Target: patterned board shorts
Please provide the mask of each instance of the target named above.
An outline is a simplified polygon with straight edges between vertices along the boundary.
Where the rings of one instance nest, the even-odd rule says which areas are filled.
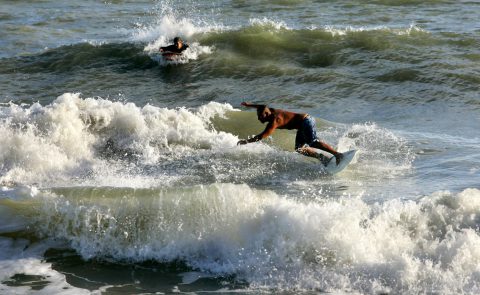
[[[296,150],[306,145],[313,145],[311,144],[319,140],[316,131],[315,120],[310,116],[308,114],[302,122],[301,125],[296,134],[295,147]]]

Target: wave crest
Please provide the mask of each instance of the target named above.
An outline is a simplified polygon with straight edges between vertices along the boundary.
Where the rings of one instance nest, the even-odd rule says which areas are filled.
[[[304,203],[280,197],[269,191],[254,190],[245,185],[215,184],[210,186],[185,187],[166,190],[124,190],[88,191],[62,190],[37,196],[42,205],[37,224],[44,234],[68,240],[74,248],[86,258],[96,258],[133,261],[157,260],[162,262],[183,261],[193,269],[221,276],[235,274],[237,279],[247,281],[252,289],[297,290],[320,290],[330,292],[347,289],[368,293],[384,292],[403,293],[432,291],[442,293],[457,290],[473,294],[480,289],[477,278],[480,259],[478,230],[480,206],[480,190],[468,189],[460,193],[439,192],[416,201],[393,200],[383,203],[368,204],[355,197]]]
[[[160,108],[149,105],[138,107],[132,103],[114,102],[99,98],[90,98],[82,99],[79,94],[67,93],[57,98],[51,105],[43,106],[37,103],[29,107],[22,107],[14,104],[0,108],[0,134],[5,140],[0,143],[0,155],[2,175],[0,182],[20,182],[41,181],[42,176],[55,179],[54,175],[68,177],[77,170],[83,171],[111,157],[131,157],[145,163],[155,163],[165,150],[170,150],[177,146],[184,148],[209,149],[235,145],[237,138],[230,134],[215,131],[209,121],[211,117],[233,109],[228,105],[223,105],[213,102],[200,108],[199,112],[183,108],[175,109]]]

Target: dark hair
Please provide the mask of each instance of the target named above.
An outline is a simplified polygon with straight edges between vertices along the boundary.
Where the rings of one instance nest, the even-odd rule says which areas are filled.
[[[267,105],[258,105],[257,108],[257,110],[263,111],[266,107],[267,109]]]
[[[182,41],[183,42],[181,38],[179,37],[175,37],[173,41],[175,44],[179,42],[180,41]]]
[[[259,105],[257,108],[257,113],[263,113],[267,108],[270,109],[267,105]]]

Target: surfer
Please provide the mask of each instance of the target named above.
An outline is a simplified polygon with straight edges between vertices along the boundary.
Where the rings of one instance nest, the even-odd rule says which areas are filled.
[[[183,43],[183,40],[179,37],[175,37],[173,41],[175,43],[174,44],[164,47],[160,47],[159,51],[166,54],[181,55],[183,51],[190,47],[188,46],[190,45]]]
[[[265,105],[254,104],[247,102],[242,102],[241,105],[247,107],[256,108],[258,120],[262,123],[268,123],[264,131],[257,135],[251,138],[238,141],[237,145],[241,145],[259,141],[269,136],[277,129],[289,129],[287,130],[297,129],[297,132],[295,142],[295,150],[300,153],[307,156],[319,158],[321,154],[317,153],[313,148],[321,149],[335,156],[337,166],[341,160],[343,155],[324,142],[320,141],[316,134],[315,121],[310,115],[302,113],[298,113],[277,109],[271,108]]]

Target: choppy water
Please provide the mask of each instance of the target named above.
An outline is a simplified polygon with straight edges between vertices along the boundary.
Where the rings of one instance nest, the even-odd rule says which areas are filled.
[[[286,292],[320,292],[366,294],[476,294],[480,292],[480,24],[480,1],[310,1],[306,0],[258,1],[58,1],[0,1],[0,292],[8,294],[118,294],[168,292]],[[265,142],[236,147],[237,140],[262,131],[254,113],[238,107],[243,100],[266,103],[277,107],[315,115],[320,137],[342,151],[357,149],[359,154],[345,171],[332,177],[324,174],[315,161],[293,153],[294,132],[280,130]],[[157,50],[179,34],[191,45],[181,60],[174,62],[163,61]]]

